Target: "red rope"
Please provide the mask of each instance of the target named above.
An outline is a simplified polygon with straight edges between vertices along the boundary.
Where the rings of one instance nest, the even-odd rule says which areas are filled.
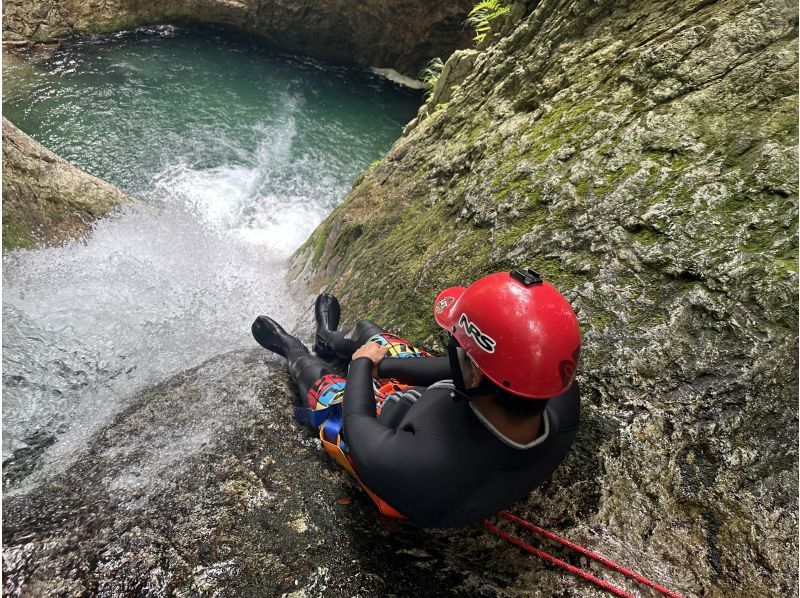
[[[507,519],[524,527],[540,535],[559,543],[576,551],[612,569],[671,598],[681,598],[680,595],[652,581],[647,578],[608,559],[583,547],[531,523],[521,519],[503,510],[500,514]]]
[[[519,538],[506,533],[490,523],[488,520],[484,520],[485,525],[493,532],[500,537],[521,548],[553,564],[563,568],[570,572],[583,578],[622,598],[635,598],[633,595],[585,571],[557,558],[526,543]]]
[[[531,531],[572,549],[610,568],[671,598],[682,598],[680,595],[648,579],[641,575],[583,547],[507,512],[503,511],[500,515],[512,522],[520,525]],[[502,538],[520,547],[589,581],[618,596],[632,596],[621,589],[559,559],[526,543],[520,539],[500,530],[485,519],[484,524],[493,532]]]

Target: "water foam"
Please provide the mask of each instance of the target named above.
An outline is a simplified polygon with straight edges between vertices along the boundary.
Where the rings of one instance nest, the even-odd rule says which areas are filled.
[[[355,176],[384,152],[416,109],[417,96],[398,94],[377,79],[312,61],[284,56],[216,32],[202,32],[156,27],[64,44],[45,57],[4,72],[4,111],[27,133],[87,171],[117,185],[143,202],[114,218],[98,222],[90,239],[58,248],[14,252],[3,255],[3,440],[4,484],[25,478],[25,486],[66,466],[94,432],[125,408],[141,390],[227,351],[255,346],[248,327],[257,314],[275,315],[291,331],[298,309],[288,297],[284,281],[287,257],[347,193]],[[201,419],[187,428],[182,450],[152,458],[155,472],[209,441],[213,422]],[[28,467],[52,440],[39,473],[31,475]]]
[[[325,158],[303,153],[295,154],[292,149],[297,127],[289,109],[289,115],[270,125],[259,123],[253,126],[254,136],[260,140],[255,152],[244,154],[239,151],[238,161],[211,167],[195,167],[184,157],[165,168],[154,177],[152,190],[146,193],[153,200],[168,197],[193,209],[206,223],[219,229],[235,232],[238,238],[247,242],[266,245],[278,252],[287,254],[297,248],[312,232],[347,189],[328,174],[331,169]]]
[[[297,312],[284,287],[285,255],[268,246],[244,242],[237,233],[209,227],[192,211],[174,205],[163,209],[141,206],[129,209],[117,217],[99,222],[87,242],[73,242],[64,247],[15,252],[4,256],[3,289],[4,460],[38,434],[64,433],[52,456],[65,464],[65,456],[123,406],[134,392],[223,352],[255,345],[248,328],[259,313],[278,314],[290,328]]]

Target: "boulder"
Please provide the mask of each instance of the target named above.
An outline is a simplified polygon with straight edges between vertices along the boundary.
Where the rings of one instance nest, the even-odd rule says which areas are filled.
[[[133,200],[116,187],[84,172],[48,150],[3,118],[2,136],[3,156],[2,212],[3,218],[3,249],[7,250],[33,246],[37,244],[59,244],[70,238],[79,237],[88,233],[94,220]]]

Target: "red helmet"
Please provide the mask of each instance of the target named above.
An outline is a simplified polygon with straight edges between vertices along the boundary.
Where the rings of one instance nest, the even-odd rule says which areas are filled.
[[[531,270],[515,270],[487,275],[467,287],[450,287],[439,294],[434,305],[434,315],[437,323],[451,334],[487,378],[496,385],[513,394],[528,398],[551,398],[567,390],[573,382],[580,352],[580,335],[577,319],[569,303],[554,287],[540,278],[539,274]]]

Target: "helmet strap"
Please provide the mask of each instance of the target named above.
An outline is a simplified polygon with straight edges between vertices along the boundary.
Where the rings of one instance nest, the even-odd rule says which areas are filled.
[[[450,366],[454,387],[453,399],[457,401],[471,398],[467,393],[459,360],[457,351],[459,344],[455,337],[449,333],[447,348]]]
[[[478,386],[474,388],[462,390],[455,388],[451,396],[456,401],[467,400],[471,400],[476,397],[481,396],[491,395],[498,389],[495,385],[486,380],[482,380]]]
[[[450,333],[447,346],[450,367],[454,386],[454,391],[451,395],[455,401],[470,400],[474,397],[493,393],[497,388],[488,379],[483,378],[480,383],[476,388],[467,389],[465,384],[457,350],[460,346],[455,337]]]

